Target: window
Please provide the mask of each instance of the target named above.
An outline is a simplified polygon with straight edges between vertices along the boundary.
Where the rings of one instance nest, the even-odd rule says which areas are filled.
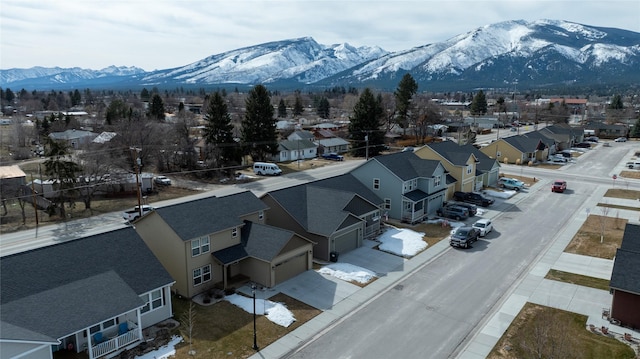
[[[195,269],[193,272],[193,286],[197,286],[207,281],[211,280],[211,267],[212,266],[208,265],[203,267]]]
[[[373,181],[373,189],[378,190],[380,187],[380,179],[376,178],[374,178]]]
[[[159,308],[164,305],[163,294],[162,289],[158,289],[152,292],[139,296],[146,304],[141,309],[141,313],[145,313]]]
[[[232,229],[231,234],[233,238],[237,237],[237,233],[238,231],[237,227],[233,228]]]
[[[264,211],[259,211],[258,216],[258,217],[261,222],[264,218]]]
[[[209,252],[210,248],[210,241],[208,236],[207,236],[194,240],[191,241],[192,252],[192,256],[194,257],[199,255],[205,253]]]
[[[388,209],[387,210],[391,208],[391,199],[387,198],[384,201],[384,209]]]
[[[441,176],[435,176],[434,179],[434,186],[436,187],[440,186],[441,182]]]
[[[403,183],[403,193],[409,192],[417,188],[417,179],[412,179],[414,180],[407,181]]]
[[[470,165],[467,165],[466,170],[466,174],[468,174],[468,175],[472,173],[472,167],[474,166]]]

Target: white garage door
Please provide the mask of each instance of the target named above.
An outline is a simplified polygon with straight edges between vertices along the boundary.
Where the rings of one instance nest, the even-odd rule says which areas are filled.
[[[338,254],[345,253],[354,249],[358,248],[358,230],[354,230],[341,236],[336,237],[334,243],[335,250]]]

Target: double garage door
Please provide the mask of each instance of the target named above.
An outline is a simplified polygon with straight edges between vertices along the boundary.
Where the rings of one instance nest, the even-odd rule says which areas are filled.
[[[307,259],[308,253],[304,251],[303,253],[279,263],[275,267],[275,285],[279,284],[307,270],[307,265],[308,261]]]

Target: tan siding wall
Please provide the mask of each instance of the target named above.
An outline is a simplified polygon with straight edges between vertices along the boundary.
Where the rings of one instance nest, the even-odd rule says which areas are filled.
[[[190,258],[190,247],[189,252],[185,253],[185,242],[175,234],[175,232],[155,213],[151,213],[136,223],[136,232],[142,237],[144,241],[150,249],[159,260],[167,271],[176,282],[172,288],[176,292],[183,295],[188,296],[190,279],[191,274],[187,272],[187,254]]]

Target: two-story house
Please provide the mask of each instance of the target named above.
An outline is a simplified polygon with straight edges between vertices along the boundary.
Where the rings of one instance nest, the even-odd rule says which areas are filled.
[[[452,141],[443,141],[428,144],[415,150],[414,153],[420,158],[440,161],[449,175],[455,178],[456,182],[454,186],[455,191],[471,192],[481,189],[482,181],[476,181],[476,166],[479,161],[472,145],[460,145]],[[451,192],[447,197],[453,196]]]
[[[312,267],[312,242],[290,231],[265,225],[267,206],[250,191],[246,191],[221,197],[210,197],[159,208],[143,217],[134,223],[136,230],[176,281],[172,291],[187,297],[193,297],[214,287],[227,288],[233,278],[241,277],[267,287],[271,287]]]
[[[86,351],[89,359],[114,356],[145,341],[142,329],[156,324],[173,316],[171,302],[170,286],[175,282],[133,228],[125,228],[2,257],[0,264],[0,358],[50,359],[57,357],[58,351],[69,354]]]
[[[375,157],[352,170],[350,173],[384,200],[384,215],[390,218],[412,223],[424,220],[428,215],[433,214],[441,207],[444,202],[447,188],[446,179],[446,172],[440,161],[419,158],[413,151],[408,151],[385,155]]]
[[[380,221],[380,200],[375,194],[372,194],[356,179],[348,174],[325,180],[317,181],[269,192],[260,198],[269,208],[268,224],[290,230],[314,242],[313,257],[323,260],[329,260],[333,258],[331,253],[344,253],[361,246],[364,238],[373,237],[379,234],[381,228]]]

